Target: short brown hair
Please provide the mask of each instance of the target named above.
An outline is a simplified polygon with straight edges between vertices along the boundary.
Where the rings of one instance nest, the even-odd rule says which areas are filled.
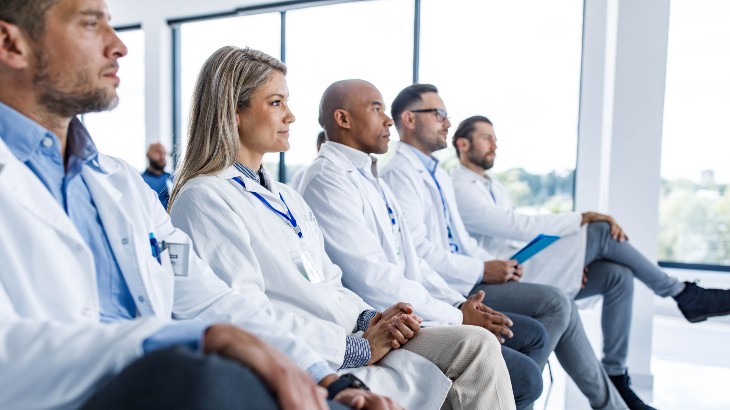
[[[488,124],[493,125],[491,121],[487,117],[483,116],[472,116],[462,121],[458,126],[452,138],[452,143],[456,151],[458,157],[460,154],[456,141],[460,138],[465,138],[471,142],[472,133],[474,132],[476,127],[476,123],[483,122]]]
[[[45,28],[45,15],[49,8],[59,1],[57,0],[2,0],[0,3],[0,19],[17,26],[28,34],[32,40],[36,41],[42,36]]]

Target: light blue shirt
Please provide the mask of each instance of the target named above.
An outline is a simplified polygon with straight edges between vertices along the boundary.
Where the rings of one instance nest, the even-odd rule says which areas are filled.
[[[74,118],[69,125],[66,152],[68,159],[65,170],[59,139],[48,130],[4,104],[0,102],[0,137],[14,155],[36,175],[67,214],[90,249],[94,257],[100,304],[100,320],[105,323],[132,319],[138,316],[138,310],[131,291],[118,264],[91,193],[81,172],[86,165],[96,172],[105,173],[98,160],[98,152],[88,132],[80,121]],[[206,325],[198,321],[173,323],[144,341],[143,347],[146,352],[175,344],[185,344],[197,350]],[[140,277],[135,283],[143,283]]]

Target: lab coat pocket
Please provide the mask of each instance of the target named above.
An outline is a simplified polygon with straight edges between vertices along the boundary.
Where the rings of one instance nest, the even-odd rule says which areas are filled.
[[[163,309],[162,316],[169,316],[171,313],[171,308],[174,295],[174,287],[175,279],[172,266],[170,260],[170,255],[168,250],[164,250],[160,255],[160,262],[155,258],[151,256],[147,258],[147,265],[150,276],[152,288],[158,302],[157,310]]]

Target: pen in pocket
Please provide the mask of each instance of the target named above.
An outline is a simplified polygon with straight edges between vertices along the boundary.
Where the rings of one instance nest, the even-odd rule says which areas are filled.
[[[158,262],[158,263],[162,264],[161,263],[160,251],[158,243],[154,235],[155,234],[151,232],[149,235],[150,244],[151,248],[152,256],[156,258]]]

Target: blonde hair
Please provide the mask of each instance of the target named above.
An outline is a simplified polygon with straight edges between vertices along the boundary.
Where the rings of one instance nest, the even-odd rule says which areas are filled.
[[[286,66],[280,61],[260,51],[248,48],[243,49],[231,46],[227,46],[219,49],[208,58],[202,67],[197,79],[192,99],[188,132],[188,141],[183,161],[176,175],[168,206],[169,212],[177,195],[186,182],[199,175],[216,173],[233,165],[239,153],[239,139],[235,115],[248,106],[255,91],[268,80],[275,70],[286,75]]]

